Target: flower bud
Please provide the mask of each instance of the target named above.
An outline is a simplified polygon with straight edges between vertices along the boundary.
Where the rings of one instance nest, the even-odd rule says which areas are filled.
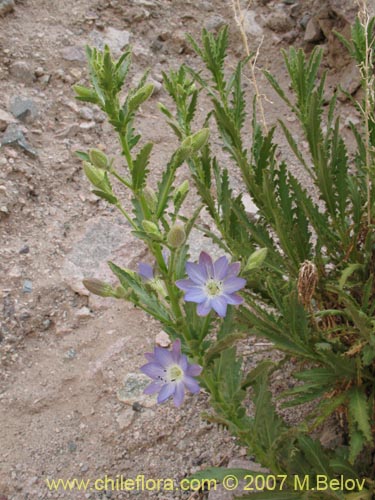
[[[190,136],[192,140],[192,146],[193,152],[197,152],[198,151],[207,143],[209,136],[209,130],[208,128],[204,128],[197,132],[191,136]]]
[[[164,238],[163,237],[157,225],[151,221],[145,220],[142,223],[143,228],[148,235],[152,236],[158,240],[160,241]]]
[[[112,286],[109,284],[97,279],[85,279],[84,281],[83,279],[83,284],[88,291],[96,295],[103,297],[112,297],[116,296],[116,293]]]
[[[90,182],[96,187],[105,190],[104,186],[108,185],[107,184],[105,175],[105,171],[96,167],[90,163],[88,162],[83,162],[83,168],[86,175]]]
[[[263,263],[267,255],[267,248],[261,248],[252,253],[248,259],[248,260],[244,269],[245,272],[248,271],[259,268]]]
[[[188,180],[185,180],[175,191],[174,198],[176,199],[177,197],[182,198],[186,195],[189,190],[189,184]]]
[[[186,237],[186,233],[184,227],[182,223],[177,222],[173,225],[168,233],[167,237],[167,241],[170,246],[174,248],[178,248],[178,247],[182,246],[185,241]]]
[[[129,112],[133,112],[134,111],[144,102],[150,97],[154,89],[154,85],[150,83],[143,86],[139,89],[138,89],[134,95],[129,98],[128,106]]]
[[[91,149],[89,152],[89,157],[91,162],[95,167],[100,168],[106,170],[108,170],[109,164],[108,158],[106,154],[101,151],[97,149]]]
[[[155,192],[151,187],[147,186],[143,189],[143,194],[145,199],[148,206],[151,210],[153,212],[155,211],[157,204],[157,197]]]

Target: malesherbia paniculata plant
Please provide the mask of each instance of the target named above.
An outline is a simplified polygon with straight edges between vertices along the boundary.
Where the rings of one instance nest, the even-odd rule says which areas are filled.
[[[153,380],[147,392],[158,393],[159,403],[173,398],[176,405],[182,404],[185,390],[197,393],[197,381],[209,393],[213,413],[204,417],[226,426],[247,447],[249,454],[278,477],[275,488],[241,497],[252,499],[371,499],[375,488],[374,403],[375,362],[375,166],[374,19],[354,22],[351,41],[343,41],[358,64],[362,76],[363,100],[351,102],[361,116],[361,126],[351,126],[356,146],[355,154],[349,155],[336,111],[337,94],[325,105],[325,73],[318,77],[323,52],[317,47],[308,58],[302,50],[292,49],[282,52],[291,82],[291,93],[268,71],[263,72],[273,88],[296,117],[309,152],[305,153],[282,119],[278,122],[292,151],[309,178],[304,187],[283,160],[278,158],[273,126],[269,131],[257,121],[255,100],[251,111],[252,135],[250,147],[246,146],[249,120],[242,80],[247,60],[240,61],[230,76],[225,67],[228,39],[226,27],[216,36],[203,30],[201,42],[189,39],[203,66],[201,72],[185,66],[162,76],[173,106],[158,105],[179,142],[154,190],[149,186],[149,164],[153,143],[143,144],[133,125],[138,109],[152,94],[152,85],[147,83],[147,75],[119,101],[132,56],[128,51],[116,62],[108,50],[87,49],[91,87],[75,86],[78,99],[98,105],[105,112],[119,138],[125,166],[120,172],[102,151],[80,152],[85,172],[97,195],[118,208],[132,227],[134,236],[143,240],[153,256],[156,265],[141,263],[137,272],[110,262],[110,267],[119,280],[118,288],[94,279],[84,281],[91,293],[127,299],[155,318],[174,341],[172,351],[157,346],[142,369]],[[252,336],[267,339],[280,354],[279,361],[264,360],[247,371],[237,342]],[[198,263],[189,258],[189,237],[193,228],[199,229],[223,251],[215,262],[203,247]],[[234,197],[229,169],[236,169],[242,176],[243,192],[251,196],[258,209],[257,217],[249,217],[240,195]],[[299,424],[291,427],[275,408],[275,397],[284,408],[309,403]],[[323,447],[317,436],[328,420],[337,417],[338,443],[332,448]],[[313,487],[319,474],[330,480],[340,477],[353,480],[353,492],[332,487],[320,492]],[[295,386],[281,394],[272,396],[272,375],[288,368]],[[232,158],[230,167],[222,167],[208,135],[215,127],[220,133],[222,149]],[[204,93],[213,104],[201,128],[195,124],[196,106]],[[184,205],[189,189],[196,189],[202,202],[190,217],[185,216]],[[194,187],[185,182],[176,185],[176,172],[184,162],[189,166]],[[133,210],[126,212],[116,193],[122,184],[131,195]],[[201,472],[201,477],[222,479],[228,470],[215,467]],[[198,215],[204,206],[211,217],[214,228],[199,224]],[[295,476],[310,475],[310,486],[296,489]],[[254,474],[250,471],[235,470],[237,477]],[[254,413],[247,411],[249,396],[253,403]],[[314,195],[309,192],[308,184],[314,185]]]

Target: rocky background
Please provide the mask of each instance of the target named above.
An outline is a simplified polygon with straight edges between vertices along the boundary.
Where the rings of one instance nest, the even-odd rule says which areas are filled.
[[[233,67],[244,52],[229,0],[0,0],[0,414],[0,500],[132,498],[138,492],[48,492],[44,478],[99,477],[116,474],[179,479],[211,465],[250,466],[245,452],[223,428],[201,419],[200,412],[209,410],[207,394],[188,398],[180,411],[169,403],[160,407],[141,394],[146,381],[137,369],[145,362],[142,352],[151,351],[159,326],[126,303],[92,297],[81,284],[82,277],[95,277],[114,281],[105,263],[110,260],[135,270],[138,262],[149,258],[142,244],[134,239],[126,222],[115,212],[92,194],[74,152],[96,146],[115,156],[119,150],[101,111],[75,101],[71,85],[87,82],[84,45],[103,47],[106,42],[117,57],[130,42],[133,48],[133,67],[129,82],[137,83],[146,68],[151,68],[150,80],[156,85],[152,98],[142,109],[137,126],[147,140],[155,142],[152,166],[154,183],[177,143],[156,108],[157,101],[169,103],[162,86],[162,72],[184,63],[199,65],[185,39],[185,31],[198,37],[203,27],[215,32],[228,22],[230,26],[229,67]],[[310,51],[318,44],[325,50],[324,66],[328,73],[327,99],[339,84],[353,95],[359,90],[359,72],[333,33],[334,29],[347,36],[356,13],[355,2],[336,0],[260,0],[242,5],[251,50],[261,49],[257,67],[270,69],[286,88],[288,84],[279,50],[292,44]],[[258,82],[265,94],[266,117],[270,125],[283,116],[298,141],[300,134],[293,117],[285,110],[259,71]],[[207,493],[138,493],[139,498],[181,499],[206,498]],[[342,96],[340,106],[343,133],[349,137],[348,121],[359,121]],[[255,364],[262,349],[253,338],[244,346]],[[298,174],[298,165],[278,133],[282,153]],[[208,243],[195,232],[192,243],[194,257]],[[219,491],[208,494],[210,500],[230,499],[229,493]],[[241,192],[240,176],[233,172],[234,190]],[[180,180],[188,178],[187,169],[181,169]],[[250,200],[245,199],[250,215],[254,208]],[[250,99],[253,87],[249,78],[247,85]],[[279,379],[280,390],[287,381]],[[198,198],[192,193],[193,205]]]

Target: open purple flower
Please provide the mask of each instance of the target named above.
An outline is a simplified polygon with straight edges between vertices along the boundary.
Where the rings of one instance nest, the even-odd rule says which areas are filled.
[[[186,389],[193,393],[198,393],[200,389],[199,385],[193,377],[197,376],[202,372],[202,367],[196,364],[189,364],[186,355],[181,353],[181,344],[180,340],[176,340],[173,344],[171,350],[159,347],[154,347],[154,353],[146,353],[145,355],[149,362],[139,369],[148,376],[154,380],[144,391],[145,394],[153,394],[159,391],[157,402],[161,404],[173,396],[175,406],[179,407],[183,402]]]
[[[190,262],[186,262],[186,269],[189,279],[183,279],[176,282],[177,287],[185,292],[184,300],[197,303],[197,313],[201,316],[205,316],[209,313],[211,309],[215,310],[219,316],[225,317],[228,304],[237,305],[243,303],[243,298],[234,293],[245,286],[246,280],[237,276],[240,269],[240,262],[229,264],[228,259],[224,256],[220,258],[213,263],[212,259],[206,252],[201,252],[198,264]]]

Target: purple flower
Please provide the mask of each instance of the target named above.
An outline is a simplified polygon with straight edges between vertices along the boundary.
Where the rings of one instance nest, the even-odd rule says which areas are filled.
[[[146,281],[149,281],[154,279],[154,274],[152,266],[146,263],[140,262],[138,265],[138,272],[141,277]]]
[[[181,353],[181,344],[180,340],[176,340],[173,344],[171,350],[159,347],[154,347],[154,353],[146,353],[145,355],[149,362],[139,369],[154,380],[144,391],[145,394],[153,394],[159,391],[157,402],[161,404],[173,396],[175,406],[179,407],[183,401],[186,389],[193,393],[198,393],[200,389],[199,385],[193,377],[197,376],[202,372],[202,367],[196,364],[189,364],[186,356]]]
[[[138,273],[146,282],[149,281],[154,280],[154,274],[153,267],[149,264],[142,262],[141,261],[138,265]],[[169,253],[167,249],[163,249],[162,253],[163,259],[166,265],[168,267]]]
[[[184,300],[197,303],[197,313],[201,316],[205,316],[209,313],[211,309],[215,310],[219,316],[225,317],[228,304],[237,305],[243,303],[243,298],[234,293],[244,287],[246,283],[245,279],[237,277],[240,269],[240,262],[229,264],[228,259],[224,256],[220,258],[213,263],[212,259],[206,252],[201,252],[198,264],[190,262],[186,262],[186,269],[189,279],[177,280],[176,286],[185,292]]]

